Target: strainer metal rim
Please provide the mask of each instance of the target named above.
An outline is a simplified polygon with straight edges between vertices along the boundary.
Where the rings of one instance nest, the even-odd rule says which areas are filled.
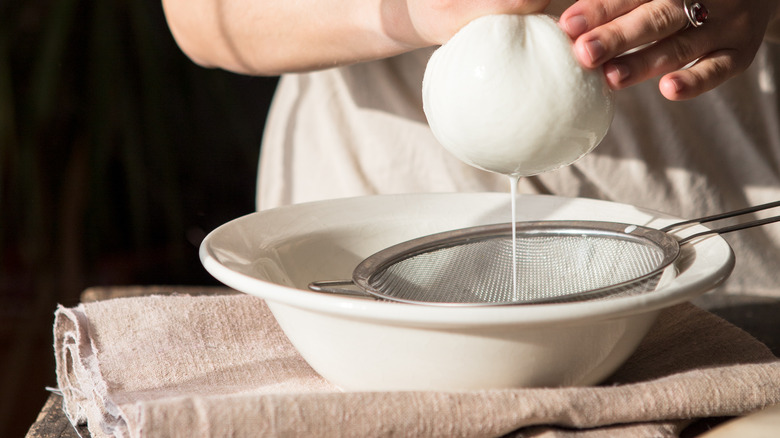
[[[353,271],[352,282],[367,294],[379,299],[402,303],[444,307],[479,307],[513,305],[540,304],[565,302],[573,299],[579,301],[608,296],[613,291],[618,291],[660,275],[680,256],[680,243],[673,235],[657,229],[631,224],[616,222],[577,220],[545,220],[518,222],[514,225],[518,235],[579,235],[597,236],[648,243],[660,250],[662,257],[657,266],[647,273],[625,281],[602,287],[560,295],[553,298],[541,298],[533,300],[497,302],[444,302],[411,300],[389,295],[372,287],[371,279],[389,266],[417,255],[441,249],[501,236],[511,236],[513,223],[503,223],[470,227],[437,233],[402,242],[379,251],[361,261]]]
[[[381,249],[398,242],[450,229],[508,221],[510,204],[505,193],[476,192],[472,193],[423,193],[396,195],[380,195],[305,203],[257,212],[230,221],[211,232],[201,245],[199,254],[205,269],[219,281],[241,292],[264,299],[286,311],[296,309],[336,317],[384,324],[447,328],[502,326],[537,327],[552,323],[567,324],[596,319],[622,317],[653,311],[689,300],[723,283],[733,270],[735,255],[728,243],[722,236],[715,235],[684,246],[678,273],[652,294],[609,299],[533,306],[445,307],[402,305],[392,302],[311,291],[306,285],[321,278],[350,278],[356,265],[366,257]],[[684,218],[637,206],[584,198],[565,198],[549,195],[517,195],[523,206],[522,220],[597,220],[626,222],[659,228]],[[283,270],[293,270],[290,282],[257,265],[257,260],[271,259]],[[691,225],[676,236],[685,235],[705,230],[703,225]],[[278,251],[279,242],[299,244],[285,254]],[[333,252],[334,236],[347,239],[337,252]],[[303,255],[307,270],[298,271]],[[306,219],[304,225],[295,221]]]

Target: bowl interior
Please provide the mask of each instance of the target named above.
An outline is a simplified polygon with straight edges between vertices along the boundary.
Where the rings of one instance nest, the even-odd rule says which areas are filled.
[[[470,324],[533,323],[570,320],[653,310],[687,300],[716,286],[730,274],[734,261],[730,246],[718,235],[683,246],[682,255],[675,265],[676,275],[667,276],[662,287],[652,293],[608,300],[545,305],[471,308],[434,308],[320,294],[308,291],[307,286],[311,281],[349,279],[359,262],[378,251],[406,240],[453,229],[511,221],[511,195],[500,193],[467,193],[463,194],[428,194],[388,195],[341,199],[289,206],[251,214],[231,221],[210,233],[201,245],[201,259],[205,267],[214,277],[233,288],[268,300],[306,309],[359,318],[377,318],[388,321],[424,324]],[[680,219],[624,204],[578,198],[526,195],[518,198],[517,208],[518,220],[589,220],[610,221],[660,228]],[[677,234],[682,236],[705,228],[693,226]]]

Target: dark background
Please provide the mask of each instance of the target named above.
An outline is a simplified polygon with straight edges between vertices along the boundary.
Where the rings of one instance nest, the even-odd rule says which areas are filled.
[[[77,305],[81,291],[87,286],[139,284],[208,285],[217,283],[201,268],[196,250],[204,235],[223,222],[253,211],[256,170],[263,125],[277,78],[252,78],[196,66],[180,52],[168,31],[159,0],[0,0],[0,367],[0,437],[24,436],[48,395],[46,386],[56,386],[51,331],[56,304]]]

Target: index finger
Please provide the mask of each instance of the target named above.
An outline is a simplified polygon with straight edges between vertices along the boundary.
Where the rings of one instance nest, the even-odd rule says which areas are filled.
[[[560,20],[560,24],[563,30],[573,39],[591,30],[627,13],[641,5],[652,0],[579,0],[561,14]]]

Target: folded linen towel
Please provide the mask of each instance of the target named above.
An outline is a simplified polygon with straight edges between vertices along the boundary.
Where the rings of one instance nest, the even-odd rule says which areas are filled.
[[[81,304],[73,308],[58,308],[54,328],[57,377],[66,413],[73,424],[87,423],[92,436],[147,437],[358,436],[520,436],[635,437],[678,436],[683,427],[697,418],[740,415],[780,401],[780,361],[762,344],[732,324],[687,303],[665,311],[633,356],[605,384],[594,387],[514,389],[456,392],[343,392],[316,374],[296,352],[274,320],[263,300],[247,295],[190,296],[176,295],[124,298]]]

